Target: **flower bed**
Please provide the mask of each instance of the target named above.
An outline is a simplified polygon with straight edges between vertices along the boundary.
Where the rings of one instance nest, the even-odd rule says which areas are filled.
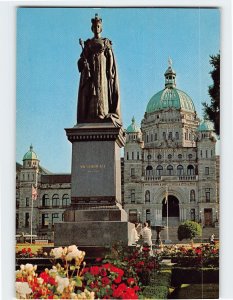
[[[37,265],[33,266],[32,264],[21,265],[19,270],[16,271],[16,295],[18,299],[97,299],[108,299],[112,298],[117,299],[138,299],[139,293],[141,289],[138,279],[135,275],[134,271],[130,268],[126,270],[126,265],[123,261],[122,264],[125,268],[120,268],[109,262],[103,263],[99,265],[87,267],[84,261],[85,253],[84,251],[80,251],[75,245],[63,248],[62,247],[56,248],[51,251],[51,256],[54,260],[54,266],[50,269],[46,269],[38,275],[37,270]],[[58,259],[62,263],[56,263]]]

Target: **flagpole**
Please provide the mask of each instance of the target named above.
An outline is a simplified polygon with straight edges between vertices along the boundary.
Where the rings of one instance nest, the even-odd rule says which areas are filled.
[[[33,200],[34,202],[33,198],[33,194],[32,193],[33,189],[33,185],[32,183],[31,192],[31,204],[32,202],[31,207],[31,245],[32,243],[32,228],[33,214]]]
[[[168,228],[169,222],[168,224],[169,221],[168,216],[169,218],[168,213],[168,186],[166,186],[166,196],[167,210],[167,242],[169,239],[169,226]]]
[[[34,197],[34,193],[32,192],[33,190],[33,183],[31,189],[32,189],[31,194],[31,198],[32,202],[31,207],[31,243],[32,245],[32,241],[33,225],[33,201],[35,200]],[[36,195],[36,199],[37,197],[37,167],[36,170],[36,174],[35,183]]]

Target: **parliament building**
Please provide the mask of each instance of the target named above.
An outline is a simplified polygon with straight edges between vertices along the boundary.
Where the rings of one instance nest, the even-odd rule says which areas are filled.
[[[170,225],[178,226],[181,221],[192,220],[200,223],[205,227],[218,227],[219,219],[219,157],[215,151],[217,139],[211,123],[206,120],[201,121],[197,115],[193,101],[187,94],[176,87],[176,73],[170,63],[165,73],[165,87],[151,98],[147,105],[145,115],[139,127],[134,118],[126,130],[126,143],[122,160],[122,202],[130,222],[141,222],[148,221],[152,227],[156,225],[166,225],[168,220]],[[37,155],[31,146],[29,150],[23,157],[23,164],[16,163],[16,234],[30,234],[32,216],[32,231],[38,238],[53,241],[55,223],[63,221],[65,211],[71,203],[71,174],[53,174],[41,166]],[[32,201],[32,189],[37,186],[37,198]]]

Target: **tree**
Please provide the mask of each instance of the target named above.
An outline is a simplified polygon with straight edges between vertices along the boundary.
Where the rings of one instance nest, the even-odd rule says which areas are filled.
[[[220,133],[220,54],[216,54],[218,55],[214,55],[210,56],[210,63],[213,67],[213,69],[210,73],[213,81],[213,85],[209,86],[208,92],[211,98],[210,104],[204,103],[202,103],[204,107],[204,109],[203,107],[205,117],[214,123],[214,126],[216,134],[219,135]]]
[[[181,224],[178,228],[178,237],[179,241],[183,240],[184,239],[190,239],[191,241],[197,236],[201,236],[202,234],[202,229],[201,225],[196,222],[192,221],[185,221],[185,222]]]

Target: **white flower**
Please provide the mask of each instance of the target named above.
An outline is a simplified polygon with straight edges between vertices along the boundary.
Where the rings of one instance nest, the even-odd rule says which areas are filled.
[[[30,272],[34,271],[34,268],[32,264],[26,264],[25,266],[25,270],[28,272]]]
[[[63,253],[63,248],[61,247],[57,248],[55,248],[51,250],[51,255],[54,256],[55,259],[58,259],[62,257]]]
[[[42,285],[44,281],[44,279],[40,277],[36,279],[38,280],[37,281],[39,285]]]
[[[67,278],[63,278],[59,276],[55,276],[57,277],[55,278],[57,283],[58,283],[57,291],[62,294],[63,290],[67,287],[69,286],[69,279]]]
[[[28,295],[32,293],[32,289],[29,286],[27,282],[16,282],[16,295],[17,299],[27,299],[27,295]]]
[[[78,250],[78,248],[74,245],[70,246],[68,248],[68,255],[67,253],[66,258],[69,262],[70,261],[73,259],[80,258],[78,259],[83,259],[85,255],[85,252]]]
[[[25,266],[22,264],[21,263],[20,268],[22,271],[25,269]]]
[[[85,289],[84,292],[83,292],[79,294],[77,294],[77,299],[85,300],[89,299],[93,300],[95,299],[95,295],[94,292],[89,292],[89,291]]]

